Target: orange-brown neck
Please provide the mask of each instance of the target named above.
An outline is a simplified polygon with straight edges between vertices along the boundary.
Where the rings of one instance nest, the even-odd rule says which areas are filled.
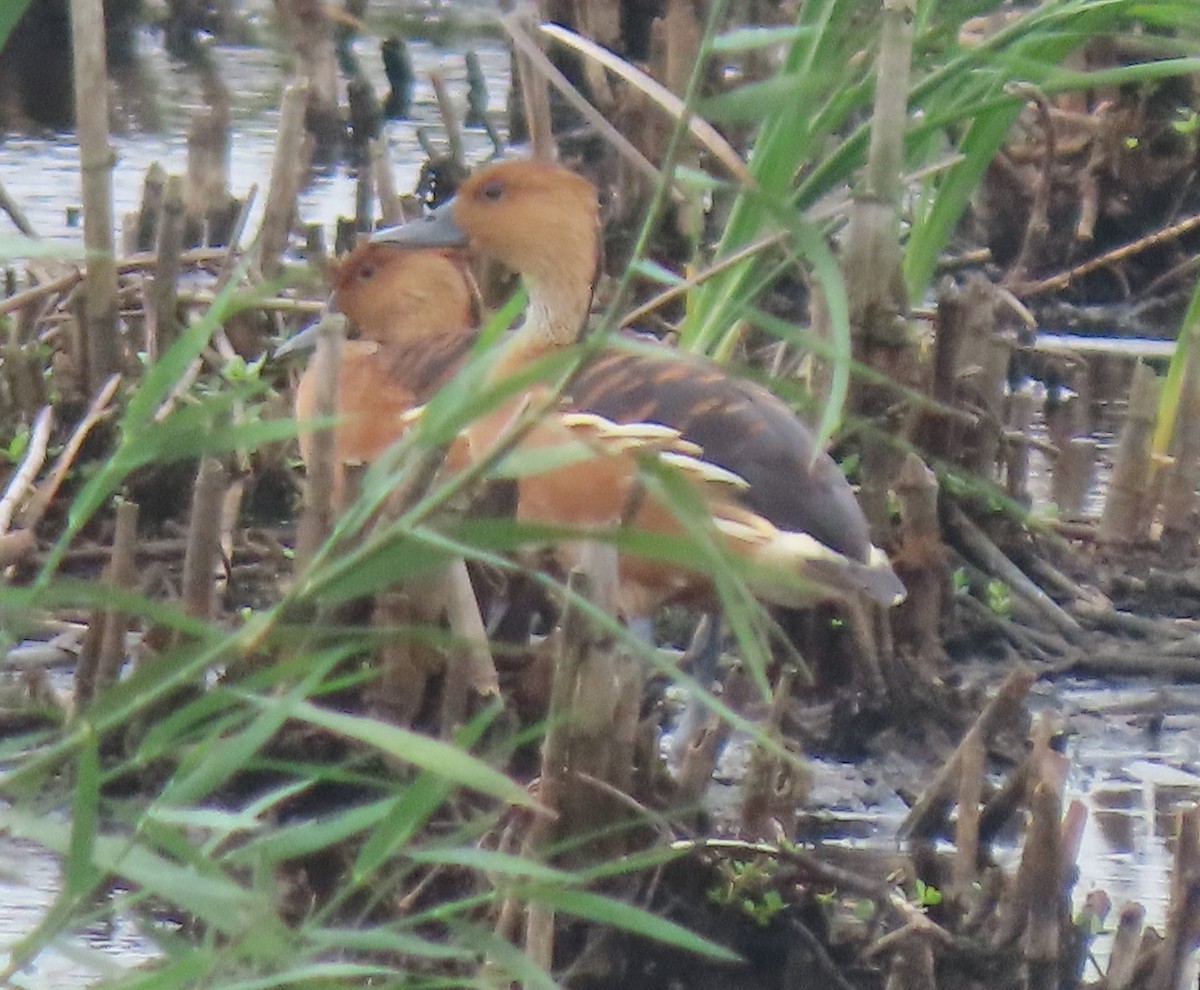
[[[498,366],[498,370],[510,369],[545,352],[570,346],[580,340],[587,327],[597,269],[597,236],[593,226],[585,231],[571,232],[562,228],[548,232],[546,250],[536,263],[525,263],[520,272],[530,297],[524,321],[514,336]]]

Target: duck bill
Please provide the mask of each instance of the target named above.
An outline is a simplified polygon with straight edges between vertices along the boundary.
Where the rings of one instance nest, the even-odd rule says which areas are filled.
[[[306,353],[315,349],[319,340],[321,321],[318,320],[303,328],[295,334],[282,342],[275,350],[274,357],[279,358],[298,353]]]
[[[435,209],[420,219],[398,226],[381,229],[371,236],[370,242],[405,248],[454,248],[467,246],[468,238],[453,218],[453,200]]]

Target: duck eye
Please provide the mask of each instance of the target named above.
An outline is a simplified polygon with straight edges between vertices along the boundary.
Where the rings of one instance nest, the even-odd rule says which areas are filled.
[[[375,266],[368,263],[361,266],[357,272],[357,276],[360,281],[368,281],[375,275],[377,270]]]
[[[504,191],[503,183],[497,180],[494,180],[485,184],[480,191],[482,198],[492,201],[496,201],[502,198]]]

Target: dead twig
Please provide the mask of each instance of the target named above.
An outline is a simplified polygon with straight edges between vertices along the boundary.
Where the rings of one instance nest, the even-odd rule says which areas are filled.
[[[53,423],[53,410],[51,406],[45,406],[39,413],[31,429],[29,442],[19,467],[12,477],[0,501],[0,534],[7,533],[18,505],[30,489],[45,460],[49,438]]]
[[[18,516],[19,525],[32,530],[38,525],[73,465],[85,440],[93,428],[111,414],[110,403],[121,381],[121,376],[114,374],[102,387],[75,428],[56,461],[48,476],[37,488]]]

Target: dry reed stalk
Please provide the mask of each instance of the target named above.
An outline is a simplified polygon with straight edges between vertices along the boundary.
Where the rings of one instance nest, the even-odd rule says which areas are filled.
[[[266,278],[274,278],[281,270],[281,257],[286,249],[296,209],[296,202],[303,176],[308,166],[307,144],[305,138],[305,113],[309,92],[308,84],[295,79],[285,87],[281,103],[279,124],[266,205],[259,237],[259,269]]]
[[[1035,789],[1031,803],[1031,821],[1015,887],[1024,894],[1013,912],[1013,923],[1024,929],[1029,990],[1055,990],[1059,987],[1058,970],[1062,933],[1060,927],[1064,909],[1061,884],[1053,881],[1059,874],[1061,859],[1060,844],[1062,811],[1060,790],[1044,781]],[[1001,936],[1006,929],[1001,925]]]
[[[952,895],[961,903],[967,903],[976,880],[979,855],[980,800],[982,795],[986,753],[983,739],[977,735],[973,737],[963,739],[963,753],[956,796],[957,812],[955,826]]]
[[[387,636],[377,652],[378,674],[363,692],[370,716],[404,727],[410,727],[418,715],[425,695],[428,679],[443,665],[440,653],[410,635]],[[418,623],[434,621],[428,610],[417,608],[417,600],[426,598],[426,586],[418,582],[410,582],[403,591],[387,591],[375,595],[370,618],[370,626],[377,629],[406,626],[410,628]]]
[[[130,618],[113,610],[98,608],[93,613],[82,635],[74,675],[74,706],[78,713],[106,686],[115,682],[125,655],[125,636]],[[107,586],[121,589],[136,587],[136,528],[138,512],[137,505],[119,498],[115,500],[116,523],[112,545],[106,552],[108,558],[100,580]]]
[[[1112,464],[1112,475],[1097,538],[1103,545],[1120,546],[1146,539],[1148,526],[1142,526],[1157,504],[1144,511],[1146,485],[1151,473],[1151,442],[1158,417],[1158,398],[1159,380],[1152,367],[1140,363],[1134,367],[1133,381],[1129,386],[1128,408]]]
[[[449,565],[443,580],[450,630],[463,645],[461,662],[450,661],[447,667],[441,730],[443,735],[449,737],[459,728],[473,702],[485,701],[500,696],[499,678],[490,649],[486,631],[472,584],[464,562],[460,559]],[[463,703],[447,704],[445,700],[451,698],[451,684],[462,685]]]
[[[33,239],[39,236],[19,205],[10,195],[5,187],[0,182],[0,207],[10,218],[20,233]]]
[[[300,299],[283,296],[255,300],[254,308],[265,312],[306,316],[319,314],[325,310],[326,304],[323,300],[313,299]],[[206,307],[212,305],[216,298],[216,293],[205,290],[180,290],[177,294],[178,302],[190,305]]]
[[[0,300],[0,315],[28,308],[44,301],[49,297],[69,291],[85,279],[85,273],[79,269],[45,281],[34,287]],[[153,253],[140,253],[117,261],[117,274],[128,274],[150,268],[157,264],[157,255]],[[181,261],[186,265],[201,264],[222,259],[226,253],[226,249],[208,248],[197,248],[183,253]]]
[[[987,573],[1005,582],[1014,596],[1020,595],[1040,616],[1069,641],[1081,634],[1082,629],[1076,620],[1059,606],[1003,553],[981,530],[958,509],[954,508],[950,514],[950,521],[962,546]]]
[[[93,398],[85,414],[77,424],[46,479],[39,485],[23,508],[18,518],[20,525],[29,529],[35,528],[40,522],[76,459],[84,441],[97,424],[112,414],[109,405],[121,381],[120,375],[113,375]]]
[[[1098,448],[1097,440],[1089,437],[1074,437],[1060,450],[1059,457],[1055,462],[1052,477],[1052,496],[1059,510],[1060,518],[1069,521],[1078,520],[1086,516],[1084,508],[1087,496],[1092,484]]]
[[[904,636],[912,641],[915,655],[922,668],[932,677],[945,659],[941,633],[942,618],[947,599],[949,577],[948,554],[942,539],[938,513],[939,487],[936,475],[915,452],[909,452],[895,481],[894,488],[899,505],[900,525],[899,529],[900,549],[896,556],[897,567],[908,593],[895,618],[897,637]]]
[[[117,274],[113,235],[114,226],[111,179],[116,157],[108,141],[108,81],[106,60],[103,0],[70,0],[77,138],[79,142],[83,192],[84,244],[88,252],[85,318],[87,348],[85,377],[90,392],[97,392],[108,377],[122,368],[122,353],[117,318]]]
[[[1184,990],[1186,971],[1185,964],[1200,936],[1200,804],[1193,804],[1179,814],[1177,840],[1171,879],[1171,889],[1164,939],[1147,990]]]
[[[302,572],[331,530],[335,507],[333,503],[335,439],[333,429],[323,429],[312,434],[310,455],[307,462],[304,489],[304,506],[298,526],[295,559],[296,574]],[[341,354],[341,345],[345,330],[345,318],[331,313],[319,324],[318,341],[312,360],[318,370],[314,415],[319,418],[334,417],[337,411],[339,373]]]
[[[651,183],[656,183],[660,177],[656,168],[609,120],[584,98],[563,74],[555,67],[535,41],[525,30],[520,21],[512,15],[505,14],[500,18],[500,22],[521,59],[560,93],[571,107],[578,113]],[[676,199],[683,199],[683,192],[674,185],[672,191]]]
[[[958,789],[963,765],[969,750],[979,742],[984,746],[1003,728],[1014,723],[1023,709],[1024,700],[1037,677],[1031,670],[1023,669],[1010,674],[982,711],[967,734],[903,821],[897,833],[900,838],[920,838],[935,835],[941,830]]]
[[[136,565],[138,504],[118,498],[115,509],[115,527],[110,561],[103,580],[113,588],[127,590],[136,588],[139,576]],[[117,680],[121,666],[126,658],[126,637],[132,616],[118,610],[109,609],[104,612],[102,633],[96,660],[94,692],[98,693]]]
[[[32,489],[34,482],[44,463],[53,422],[53,408],[47,405],[40,412],[31,429],[28,445],[19,465],[11,477],[0,501],[0,534],[7,533],[20,502]]]
[[[1145,909],[1139,904],[1133,903],[1122,908],[1112,946],[1104,980],[1105,990],[1128,990],[1132,985],[1137,967],[1145,915]]]
[[[537,70],[529,57],[522,51],[517,51],[515,57],[524,117],[533,159],[552,162],[557,160],[557,146],[554,140],[549,95],[545,80]]]
[[[720,132],[705,120],[695,115],[678,96],[633,64],[594,42],[557,24],[547,22],[539,25],[540,32],[599,64],[644,94],[677,121],[685,121],[689,132],[707,150],[740,182],[753,187],[757,182],[741,157]]]
[[[215,606],[215,569],[220,551],[221,510],[228,483],[228,474],[223,464],[216,458],[204,457],[200,463],[193,492],[182,578],[182,601],[185,614],[205,620],[212,618]]]
[[[222,498],[220,509],[218,545],[222,559],[231,562],[233,558],[235,532],[246,487],[246,475],[249,469],[248,459],[243,452],[239,451],[240,471],[228,486]],[[223,593],[228,583],[228,571],[223,571],[216,580],[215,589],[218,594]]]
[[[1006,490],[1013,499],[1025,505],[1029,505],[1028,480],[1029,452],[1028,432],[1034,417],[1035,398],[1030,390],[1020,390],[1011,396],[1008,421],[1007,450],[1005,459],[1006,479]]]
[[[904,136],[907,125],[906,97],[912,57],[914,0],[884,0],[882,16],[880,49],[876,61],[876,80],[868,156],[862,176],[862,188],[851,204],[841,260],[846,286],[854,357],[897,382],[912,384],[911,354],[906,321],[907,301],[903,288],[899,231]],[[864,443],[860,500],[876,543],[884,542],[889,528],[888,491],[903,455],[882,436]],[[895,402],[894,392],[886,385],[858,380],[852,381],[849,402],[860,415],[880,419]]]
[[[1010,285],[1010,289],[1026,299],[1033,295],[1060,290],[1067,287],[1072,281],[1090,273],[1107,267],[1143,251],[1176,239],[1200,226],[1200,214],[1196,214],[1171,224],[1154,233],[1105,252],[1061,273],[1037,281]]]
[[[1174,427],[1174,466],[1167,478],[1163,499],[1163,525],[1162,544],[1168,561],[1177,565],[1190,561],[1194,554],[1200,525],[1196,492],[1197,483],[1200,478],[1200,334],[1190,330],[1192,336],[1186,357]]]
[[[227,210],[231,198],[229,194],[231,126],[231,103],[228,89],[210,61],[206,59],[201,62],[202,93],[208,105],[193,114],[187,136],[186,182],[183,195],[186,209],[189,245],[201,239],[196,234],[202,231],[205,220],[214,218],[220,211]]]
[[[136,221],[134,250],[144,252],[152,251],[156,243],[167,178],[166,169],[156,160],[148,167],[143,183],[142,199]]]
[[[296,64],[303,74],[305,82],[305,100],[303,111],[305,125],[314,138],[316,157],[323,162],[334,162],[342,131],[338,108],[338,67],[331,19],[325,4],[317,0],[275,0],[275,7],[281,27],[295,50]]]
[[[449,157],[458,168],[465,169],[466,165],[464,152],[461,120],[447,89],[444,76],[441,72],[430,72],[430,81],[433,88],[446,137]]]
[[[153,278],[150,303],[147,307],[150,324],[147,329],[149,346],[152,359],[162,355],[176,341],[180,329],[177,308],[177,295],[184,239],[184,216],[183,179],[176,175],[171,175],[166,180],[157,245],[157,258]]]
[[[375,179],[375,188],[380,210],[380,218],[382,226],[389,226],[403,223],[406,219],[401,200],[396,188],[394,175],[386,146],[382,139],[374,138],[368,144],[368,152],[371,172]]]

